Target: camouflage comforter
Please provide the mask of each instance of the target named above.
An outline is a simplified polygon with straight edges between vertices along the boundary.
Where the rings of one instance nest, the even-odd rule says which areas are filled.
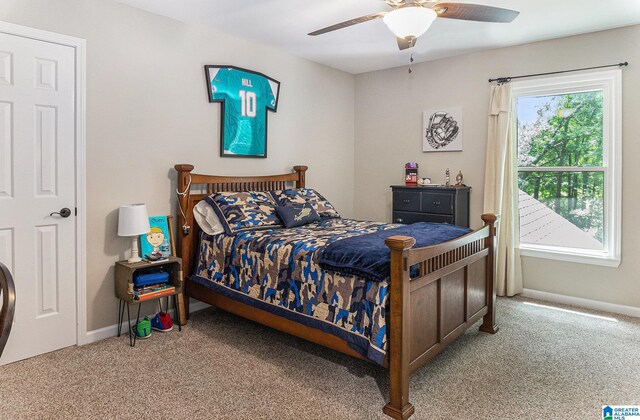
[[[203,235],[199,250],[196,272],[196,276],[192,279],[229,297],[314,328],[330,333],[347,341],[352,348],[367,358],[379,364],[383,363],[387,340],[385,317],[388,300],[388,279],[380,282],[368,281],[358,276],[346,276],[320,269],[317,259],[323,247],[340,239],[397,227],[397,225],[341,219],[325,219],[320,222],[296,228],[246,231],[230,236],[224,234],[213,236]]]

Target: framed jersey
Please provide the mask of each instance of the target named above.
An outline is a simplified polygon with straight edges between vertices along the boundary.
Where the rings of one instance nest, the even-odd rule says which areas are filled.
[[[209,102],[221,102],[220,155],[224,157],[250,157],[267,158],[267,129],[268,111],[277,112],[280,82],[261,73],[227,65],[205,65]]]

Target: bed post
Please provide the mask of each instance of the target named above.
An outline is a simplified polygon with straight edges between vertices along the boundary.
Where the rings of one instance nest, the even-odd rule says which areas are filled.
[[[191,176],[194,166],[189,164],[178,164],[174,166],[178,173],[177,187],[179,192],[187,192],[178,196],[177,227],[177,252],[182,260],[183,274],[189,277],[192,273],[192,264],[194,260],[194,255],[193,242],[190,236],[194,235],[193,222],[193,216],[189,209],[190,186]],[[183,284],[182,309],[178,316],[180,325],[186,324],[189,312],[189,297],[185,279],[183,277]],[[186,225],[192,227],[186,231],[181,228]],[[184,211],[186,218],[181,214],[180,207]]]
[[[494,334],[498,331],[498,327],[495,323],[496,297],[496,269],[495,264],[496,242],[496,227],[497,215],[489,213],[481,216],[482,219],[489,228],[489,235],[485,240],[485,245],[489,251],[486,263],[486,302],[488,310],[487,314],[483,318],[483,322],[480,327],[480,331]]]
[[[308,168],[307,166],[299,165],[298,165],[293,167],[293,168],[296,172],[298,176],[298,180],[296,180],[296,188],[304,188],[305,186],[305,173]]]
[[[385,414],[395,419],[402,420],[409,418],[414,412],[414,407],[409,401],[410,327],[410,281],[405,252],[415,244],[415,239],[407,236],[391,236],[385,240],[385,244],[391,249],[390,281],[390,315],[388,319],[388,330],[390,339],[389,346],[390,401],[386,404],[383,410]]]

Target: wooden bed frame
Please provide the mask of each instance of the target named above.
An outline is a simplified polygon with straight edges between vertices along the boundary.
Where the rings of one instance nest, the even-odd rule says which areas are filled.
[[[387,318],[389,346],[385,363],[390,372],[390,400],[382,410],[393,419],[406,419],[414,413],[414,407],[409,401],[409,375],[425,364],[482,317],[480,330],[492,334],[499,330],[495,323],[495,251],[496,215],[486,213],[482,217],[484,227],[457,239],[432,246],[412,249],[416,239],[403,236],[391,236],[385,241],[391,252],[390,307]],[[180,322],[185,323],[190,297],[259,323],[358,358],[363,358],[339,338],[228,298],[188,279],[193,273],[198,245],[199,229],[193,218],[193,207],[207,195],[222,191],[264,191],[285,189],[294,184],[298,188],[305,187],[305,166],[293,166],[294,173],[269,176],[241,177],[201,175],[192,173],[194,166],[180,163],[174,167],[178,172],[178,191],[184,194],[179,196],[177,250],[182,259],[185,278],[185,311],[180,314]],[[419,268],[419,275],[411,280],[409,268],[417,264]],[[197,185],[203,190],[196,194],[190,191]]]

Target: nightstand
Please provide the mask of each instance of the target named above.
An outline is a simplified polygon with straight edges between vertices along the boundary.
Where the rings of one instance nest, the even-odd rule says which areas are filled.
[[[115,269],[115,287],[116,295],[119,299],[118,316],[118,338],[121,334],[125,308],[126,308],[128,321],[130,344],[133,347],[136,343],[136,335],[131,333],[130,305],[134,304],[138,305],[136,324],[139,320],[142,303],[148,301],[157,302],[159,299],[166,298],[167,302],[166,307],[168,311],[169,298],[173,298],[175,313],[179,330],[181,331],[181,314],[184,309],[182,298],[183,281],[182,262],[180,258],[171,256],[168,259],[156,262],[143,261],[135,263],[130,263],[126,261],[122,261],[116,262]],[[133,278],[136,273],[151,270],[157,268],[161,268],[169,274],[169,278],[168,283],[176,288],[175,289],[146,298],[137,299],[134,295]]]
[[[471,187],[441,186],[397,186],[391,186],[393,195],[392,222],[397,223],[409,224],[419,222],[433,222],[446,223],[469,228],[469,211]]]

